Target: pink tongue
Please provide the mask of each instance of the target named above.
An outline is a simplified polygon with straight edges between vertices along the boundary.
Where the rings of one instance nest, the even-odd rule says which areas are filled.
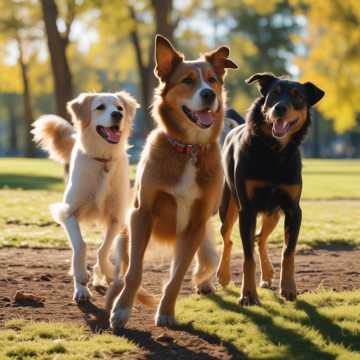
[[[120,138],[120,131],[118,130],[113,129],[109,128],[104,128],[104,130],[107,136],[108,140],[109,140],[113,142],[119,142]]]
[[[273,124],[273,129],[272,127],[273,133],[277,136],[284,136],[287,132],[288,128],[288,124],[286,122],[277,120]]]
[[[210,112],[206,111],[195,111],[194,113],[195,115],[200,121],[203,125],[208,125],[206,126],[212,125],[213,121],[214,123],[214,118],[212,114]]]

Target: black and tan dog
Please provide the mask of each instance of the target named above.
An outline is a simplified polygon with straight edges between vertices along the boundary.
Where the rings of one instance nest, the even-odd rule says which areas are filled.
[[[311,122],[310,108],[324,96],[324,92],[309,82],[303,84],[279,78],[270,73],[254,74],[245,82],[249,84],[257,82],[261,95],[252,105],[247,115],[246,124],[235,128],[228,135],[224,143],[223,154],[226,181],[220,211],[222,224],[221,231],[224,243],[222,258],[217,274],[220,283],[225,286],[230,282],[230,259],[232,244],[230,237],[233,225],[238,217],[244,254],[242,289],[240,300],[241,305],[258,304],[255,275],[255,263],[253,255],[254,241],[258,242],[261,267],[261,287],[270,287],[273,276],[273,269],[267,254],[266,240],[278,222],[281,210],[285,215],[285,242],[282,255],[280,293],[286,300],[294,300],[296,296],[296,286],[294,278],[294,254],[301,223],[302,212],[299,203],[302,189],[301,158],[299,147]],[[255,236],[256,221],[258,213],[262,213],[262,226],[259,234]]]

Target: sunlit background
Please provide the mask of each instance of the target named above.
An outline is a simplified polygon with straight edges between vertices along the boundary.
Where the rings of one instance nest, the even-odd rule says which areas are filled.
[[[314,111],[313,125],[303,150],[307,157],[358,157],[360,153],[359,117],[360,103],[360,8],[358,0],[288,0],[143,0],[139,1],[121,0],[0,0],[0,156],[44,156],[33,145],[29,131],[31,123],[42,113],[57,113],[66,117],[65,103],[81,91],[111,91],[126,89],[138,98],[143,108],[137,114],[133,138],[132,160],[136,161],[144,139],[153,126],[149,110],[156,81],[153,75],[153,40],[156,33],[165,35],[188,56],[194,58],[202,51],[225,44],[231,47],[231,57],[239,66],[238,71],[229,71],[226,83],[230,105],[244,115],[257,90],[246,85],[243,81],[254,72],[269,71],[303,81],[311,81],[326,91],[326,96]]]

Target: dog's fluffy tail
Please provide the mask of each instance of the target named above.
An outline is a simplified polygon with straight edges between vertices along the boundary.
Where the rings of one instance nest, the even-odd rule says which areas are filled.
[[[34,142],[40,145],[41,148],[49,153],[49,157],[63,164],[68,164],[70,161],[71,154],[75,141],[75,130],[71,124],[64,119],[56,115],[43,115],[32,124],[33,128],[31,132],[33,135]]]

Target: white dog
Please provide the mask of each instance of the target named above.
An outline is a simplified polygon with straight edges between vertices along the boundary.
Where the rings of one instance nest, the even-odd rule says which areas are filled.
[[[46,115],[39,118],[33,125],[34,141],[40,144],[42,148],[49,152],[50,157],[65,164],[70,163],[69,176],[62,203],[51,204],[51,211],[55,220],[63,226],[71,242],[73,251],[72,266],[74,282],[74,300],[78,302],[89,300],[91,294],[87,286],[88,280],[88,275],[86,267],[86,245],[80,232],[79,221],[86,220],[96,221],[104,225],[106,229],[104,239],[97,253],[97,261],[94,267],[93,286],[102,285],[111,282],[113,275],[113,266],[109,258],[112,243],[117,234],[123,229],[130,196],[129,172],[128,157],[126,152],[127,142],[133,118],[138,104],[134,98],[124,91],[115,94],[105,93],[96,94],[88,93],[80,94],[77,98],[68,103],[68,109],[75,127],[71,126],[66,120],[54,115]]]

